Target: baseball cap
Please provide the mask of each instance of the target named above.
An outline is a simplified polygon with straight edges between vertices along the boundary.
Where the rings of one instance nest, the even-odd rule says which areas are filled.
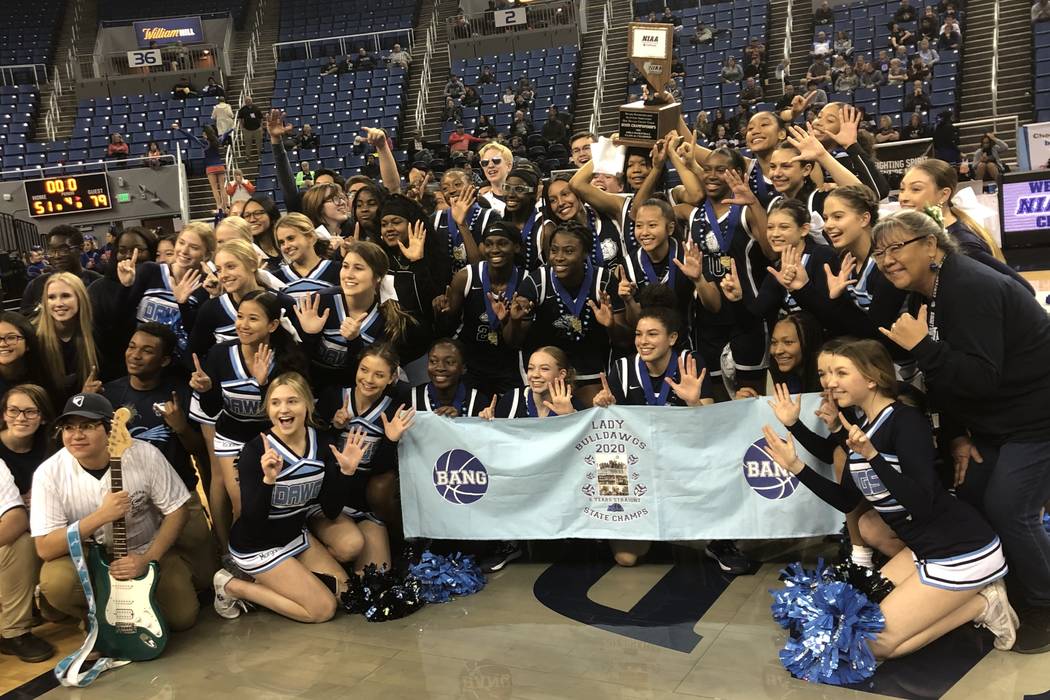
[[[80,393],[71,397],[66,403],[62,414],[58,417],[57,422],[61,422],[65,419],[74,416],[108,421],[112,419],[114,412],[112,405],[104,396],[96,393]]]

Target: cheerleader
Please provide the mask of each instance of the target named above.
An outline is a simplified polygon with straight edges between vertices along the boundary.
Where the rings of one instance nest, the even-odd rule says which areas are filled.
[[[855,106],[839,102],[830,102],[821,109],[811,126],[812,133],[831,154],[840,163],[858,178],[859,182],[873,191],[879,201],[886,199],[891,191],[890,185],[875,163],[873,153],[874,141],[870,134],[860,131],[861,113]],[[829,176],[823,171],[817,171],[821,183]]]
[[[608,289],[618,289],[618,281],[603,268],[594,268],[587,256],[593,244],[589,230],[574,224],[560,225],[552,235],[549,256],[550,263],[525,280],[513,299],[504,330],[504,339],[514,347],[523,347],[528,354],[543,346],[560,346],[568,355],[570,364],[577,371],[578,394],[585,405],[589,404],[599,389],[599,375],[609,367],[613,342],[624,345],[629,341],[623,304],[619,297],[610,295]]]
[[[634,333],[635,355],[618,359],[609,378],[603,373],[601,377],[602,390],[593,398],[593,406],[607,407],[614,404],[645,406],[698,406],[714,403],[703,362],[690,350],[675,351],[683,327],[680,315],[671,305],[673,298],[667,293],[662,305],[647,306],[641,312]],[[617,564],[626,567],[635,566],[651,545],[649,541],[612,540],[610,544]]]
[[[458,341],[442,337],[432,344],[427,355],[428,360],[427,367],[429,382],[413,388],[411,397],[412,407],[419,411],[427,411],[451,418],[468,416],[477,417],[489,403],[490,397],[481,393],[472,386],[467,374],[467,367],[462,346]]]
[[[235,519],[240,511],[240,493],[236,486],[235,460],[244,444],[266,426],[262,400],[271,377],[287,371],[305,372],[305,364],[291,335],[281,325],[282,310],[277,296],[259,289],[246,294],[237,309],[235,327],[237,339],[217,344],[209,353],[204,367],[197,355],[193,355],[194,370],[190,378],[190,387],[197,393],[198,401],[191,405],[191,416],[197,423],[209,423],[214,415],[214,450],[220,469],[213,477],[211,484],[222,483],[230,498]]]
[[[328,244],[320,240],[310,220],[302,214],[291,213],[280,218],[275,227],[276,239],[284,261],[269,271],[284,285],[282,292],[297,299],[330,288],[339,287],[339,263],[320,255],[327,252]],[[316,187],[337,187],[331,184]]]
[[[837,407],[856,406],[866,418],[863,424],[853,425],[840,413],[841,438],[849,453],[847,466],[839,482],[831,481],[804,464],[797,456],[792,437],[782,440],[769,425],[763,428],[771,457],[831,506],[848,513],[866,499],[907,546],[879,570],[895,587],[880,604],[886,626],[869,645],[878,661],[910,654],[959,626],[971,621],[994,632],[996,648],[1007,650],[1014,645],[1018,619],[1009,603],[1002,580],[1008,570],[999,538],[975,509],[945,492],[934,470],[934,444],[928,420],[919,410],[898,401],[894,368],[886,349],[876,341],[864,340],[840,346],[831,364],[828,385]]]
[[[542,259],[548,246],[550,237],[558,225],[572,221],[590,230],[595,244],[590,253],[591,263],[597,267],[603,267],[611,272],[624,261],[620,232],[614,218],[602,214],[594,207],[580,200],[570,187],[570,179],[568,175],[560,174],[551,178],[545,192],[544,205],[546,219],[543,224],[539,251]]]
[[[230,555],[238,567],[253,579],[249,581],[237,579],[225,568],[214,573],[215,610],[222,618],[234,619],[247,609],[244,601],[253,602],[299,622],[316,623],[332,619],[337,608],[337,595],[347,589],[348,573],[306,529],[307,516],[312,508],[319,507],[325,518],[336,519],[364,450],[363,433],[355,431],[339,450],[313,426],[314,398],[306,380],[295,372],[277,376],[267,390],[264,404],[270,428],[245,444],[238,465],[240,501],[244,507],[230,534]]]
[[[36,334],[44,363],[50,376],[55,378],[64,397],[79,392],[98,392],[102,384],[98,377],[99,358],[94,337],[93,314],[83,282],[75,274],[64,272],[50,274],[44,283],[42,293],[42,309],[36,320]]]
[[[275,202],[270,196],[257,193],[250,198],[243,209],[242,216],[249,224],[253,241],[263,252],[267,257],[267,263],[277,264],[282,260],[274,235],[274,226],[281,216],[280,212]]]
[[[435,212],[432,226],[436,236],[440,238],[447,237],[453,273],[457,272],[469,264],[475,264],[482,258],[477,246],[482,237],[483,232],[493,217],[493,209],[481,207],[477,201],[477,190],[471,185],[467,172],[454,167],[443,174],[439,189],[450,207]]]
[[[433,303],[437,328],[447,327],[461,345],[467,366],[471,367],[471,377],[476,386],[486,394],[498,395],[521,384],[519,368],[522,363],[519,351],[506,343],[503,332],[510,308],[510,304],[526,276],[525,269],[514,264],[521,250],[519,234],[513,225],[502,221],[494,221],[483,230],[480,242],[484,262],[469,265],[457,272],[445,293],[434,298]]]
[[[204,277],[209,271],[202,265],[211,260],[216,248],[215,236],[210,226],[202,222],[190,222],[178,235],[175,246],[175,263],[169,266],[161,263],[147,262],[137,267],[138,250],[133,251],[131,257],[117,263],[117,277],[128,292],[122,303],[136,309],[135,318],[140,323],[154,321],[170,327],[175,332],[178,343],[177,357],[185,361],[187,347],[198,309],[210,296],[202,284]]]

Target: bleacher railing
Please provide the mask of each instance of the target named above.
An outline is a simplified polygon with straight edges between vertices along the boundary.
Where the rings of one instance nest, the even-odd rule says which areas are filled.
[[[58,98],[63,94],[63,86],[61,78],[60,71],[56,70],[52,84],[52,89],[48,103],[48,110],[44,122],[45,131],[49,141],[53,141],[57,139],[57,133],[59,124],[61,120],[61,112]]]
[[[192,47],[184,47],[184,53],[180,54],[174,49],[162,49],[162,60],[160,64],[147,67],[135,68],[129,66],[127,51],[73,55],[72,77],[98,78],[168,73],[213,68],[222,75],[222,67],[217,64],[216,59],[219,54],[217,44],[199,44]]]
[[[783,52],[784,69],[781,81],[781,90],[783,91],[787,78],[790,73],[790,63],[792,51],[793,13],[792,7],[793,3],[789,0],[786,4],[785,36]]]
[[[338,42],[339,46],[338,54],[344,56],[351,53],[350,48],[364,46],[366,40],[371,40],[372,51],[377,52],[381,51],[383,39],[395,39],[400,36],[405,38],[400,42],[403,49],[410,51],[414,43],[414,29],[408,28],[388,30],[379,32],[352,34],[273,43],[273,53],[275,62],[279,60],[280,49],[291,47],[304,47],[307,59],[332,55],[324,50],[324,45]]]
[[[52,174],[65,174],[65,169],[72,167],[84,168],[91,172],[106,172],[123,170],[129,167],[149,167],[153,158],[157,158],[162,166],[177,165],[180,161],[177,154],[164,154],[156,157],[144,156],[132,156],[125,158],[108,160],[104,159],[80,160],[41,166],[25,166],[0,171],[0,179],[9,176],[16,176],[20,179],[44,178]]]
[[[0,85],[7,86],[19,85],[26,82],[22,79],[16,76],[16,72],[25,75],[31,72],[33,76],[33,83],[38,86],[50,82],[47,64],[24,64],[0,65]]]
[[[995,119],[998,115],[998,65],[999,61],[998,56],[999,31],[1000,13],[1000,4],[999,0],[995,0],[993,11],[993,25],[990,85],[992,114]]]
[[[27,254],[32,246],[42,244],[40,234],[36,224],[16,218],[10,214],[0,212],[0,246],[6,251],[19,251]]]
[[[178,172],[179,194],[179,207],[181,219],[185,224],[190,221],[189,213],[188,184],[186,178],[186,171],[184,165],[181,145],[176,146],[175,161]]]
[[[422,60],[420,87],[417,97],[417,103],[415,113],[416,138],[422,140],[426,119],[426,110],[429,98],[431,68],[434,52],[434,47],[436,43],[437,31],[438,1],[434,0],[431,19],[426,31],[424,49],[424,54]]]
[[[603,10],[603,22],[596,77],[596,85],[592,103],[592,112],[589,127],[589,131],[593,134],[598,134],[600,112],[604,101],[604,90],[609,28],[613,20],[613,8],[611,0],[606,0]]]
[[[252,96],[251,84],[255,74],[255,64],[258,58],[259,37],[263,22],[263,17],[266,6],[266,0],[259,0],[251,24],[252,29],[246,54],[246,66],[237,105],[237,110],[244,106],[244,98]],[[227,150],[227,172],[232,173],[232,169],[236,167],[237,159],[241,156],[243,141],[241,130],[235,127],[231,135],[230,144]]]
[[[449,41],[461,41],[480,36],[497,36],[509,33],[572,25],[579,29],[577,3],[569,0],[554,0],[550,2],[532,2],[522,6],[527,14],[525,24],[496,27],[495,21],[496,13],[491,11],[468,15],[457,15],[447,19],[447,26]],[[464,37],[463,26],[457,23],[461,20],[465,20],[469,28],[469,35]]]

